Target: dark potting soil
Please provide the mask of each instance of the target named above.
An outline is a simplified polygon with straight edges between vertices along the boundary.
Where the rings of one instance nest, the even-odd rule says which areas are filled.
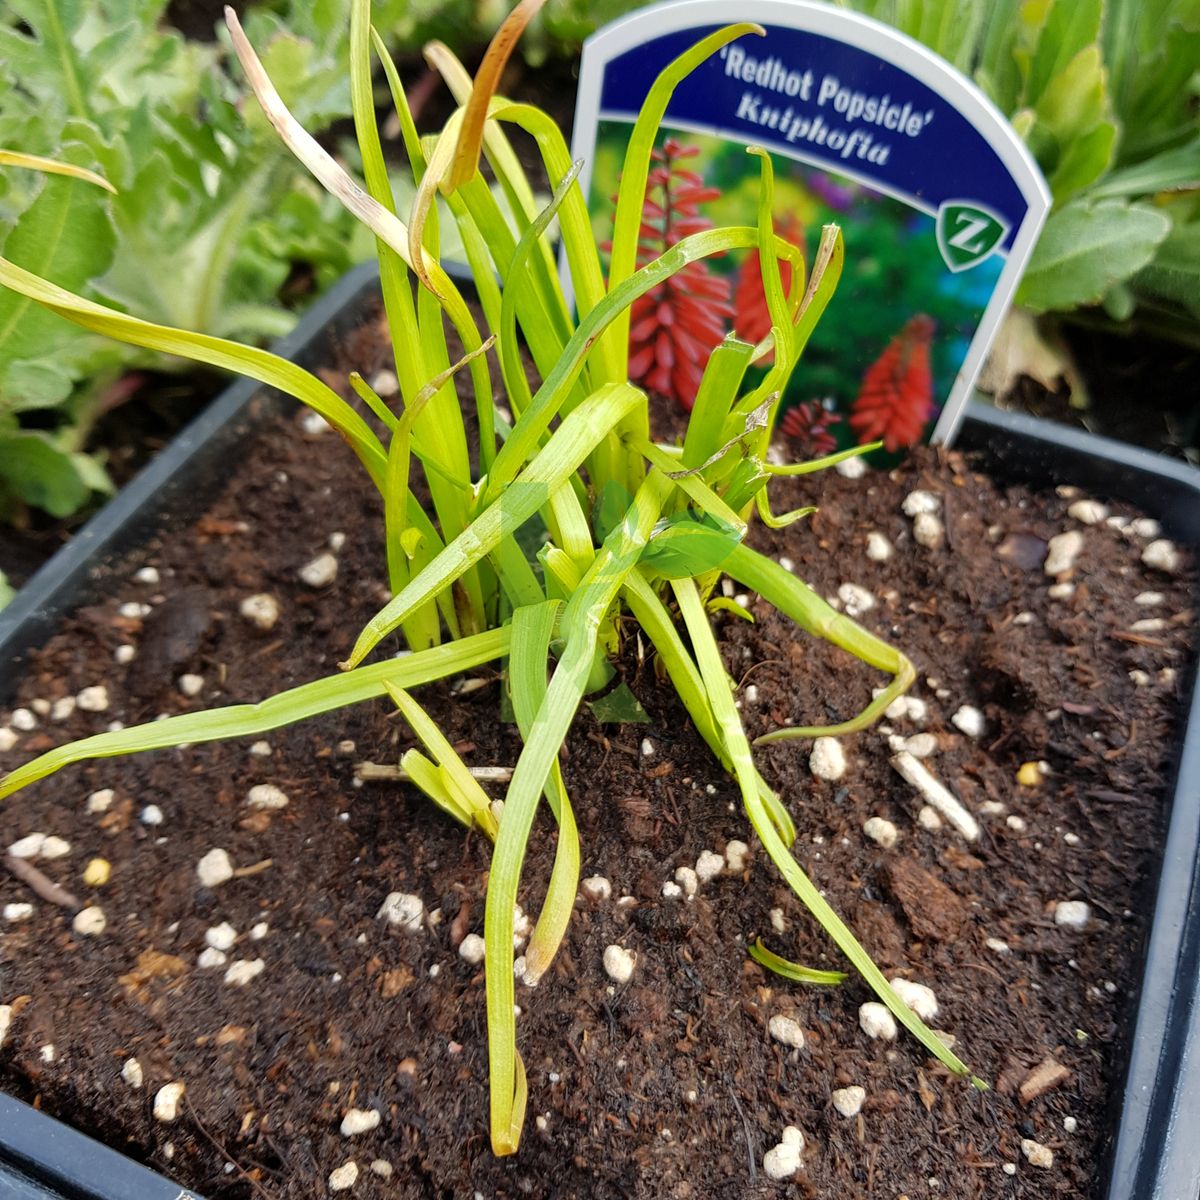
[[[816,501],[821,511],[782,534],[756,528],[752,539],[828,596],[855,582],[875,599],[860,621],[912,655],[927,720],[898,719],[844,740],[848,770],[836,783],[812,777],[809,742],[761,749],[757,759],[797,820],[797,857],[885,971],[933,986],[941,1009],[934,1023],[993,1089],[982,1094],[940,1068],[914,1040],[870,1041],[858,1025],[865,984],[807,988],[767,974],[745,954],[751,940],[813,967],[845,965],[751,837],[736,794],[655,672],[654,651],[628,626],[619,671],[650,714],[650,725],[603,726],[582,709],[562,763],[582,835],[584,873],[609,879],[611,898],[580,898],[561,954],[536,990],[517,986],[519,1041],[529,1073],[529,1114],[520,1153],[499,1161],[488,1150],[484,971],[456,953],[464,934],[482,931],[489,846],[443,816],[407,784],[355,781],[358,762],[393,763],[415,741],[387,704],[375,702],[270,733],[254,749],[248,740],[82,764],[17,794],[0,811],[0,845],[37,831],[64,839],[70,851],[35,865],[108,919],[99,937],[72,932],[72,914],[0,871],[0,903],[34,905],[0,932],[0,999],[14,1014],[0,1060],[5,1087],[218,1200],[325,1196],[331,1171],[356,1163],[352,1197],[956,1197],[1096,1197],[1123,1073],[1185,685],[1194,583],[1143,566],[1143,541],[1104,523],[1085,528],[1065,515],[1070,498],[999,489],[956,455],[924,452],[895,473],[854,482],[831,471],[778,488],[776,510]],[[267,429],[206,515],[111,571],[107,598],[75,614],[35,658],[13,703],[29,707],[106,684],[108,708],[40,722],[0,759],[0,768],[110,724],[252,700],[331,672],[385,597],[379,502],[337,437],[305,435],[289,416]],[[847,718],[883,677],[797,629],[751,596],[754,623],[716,616],[749,731]],[[512,765],[519,742],[499,717],[499,670],[480,670],[476,690],[431,685],[417,693],[471,766]],[[930,765],[983,824],[978,842],[919,822],[920,800],[889,764],[888,733],[933,735]],[[662,896],[664,882],[733,838],[751,842],[749,866],[702,883],[694,900]],[[916,487],[940,496],[947,537],[938,549],[917,547],[901,502]],[[198,962],[208,930],[227,921],[238,935],[227,959],[263,964],[243,987]],[[536,914],[553,857],[553,827],[539,822],[525,868],[522,907]],[[762,1158],[790,1124],[806,1135],[802,1171],[783,1184],[765,1178]],[[1069,579],[1044,576],[1045,539],[1080,527],[1085,546]],[[428,911],[418,933],[376,917],[390,892],[417,893]],[[197,881],[198,860],[219,846],[246,872],[210,890]],[[336,581],[315,591],[296,575],[341,534]],[[262,633],[238,615],[241,600],[262,591],[279,599],[279,624]],[[610,943],[637,954],[632,980],[615,986],[601,965]],[[153,1118],[155,1093],[172,1080],[187,1085],[175,1122]],[[1083,931],[1055,924],[1056,902],[1086,899],[1092,916]],[[338,1127],[348,1108],[378,1110],[379,1128],[345,1139]],[[805,1031],[799,1051],[768,1036],[771,1016],[792,1016]],[[286,808],[256,811],[245,798],[261,782],[283,789]],[[839,1116],[830,1093],[851,1085],[866,1089],[860,1115]],[[899,841],[886,850],[863,834],[873,815],[895,822]],[[983,736],[967,737],[950,719],[966,703],[985,715]],[[81,873],[94,856],[112,863],[109,883],[88,888]],[[886,563],[865,557],[867,533],[883,533],[895,549]],[[1022,763],[1044,761],[1049,771],[1032,787],[1016,782]],[[1050,1168],[1026,1161],[1024,1137],[1054,1152]],[[1050,1058],[1063,1068],[1041,1095],[1034,1070]],[[193,699],[176,685],[184,673],[204,678]],[[157,586],[132,577],[144,565],[160,571]],[[135,1057],[144,1085],[127,1081]]]

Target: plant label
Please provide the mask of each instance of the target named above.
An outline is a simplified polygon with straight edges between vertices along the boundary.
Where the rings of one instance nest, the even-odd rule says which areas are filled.
[[[783,402],[781,426],[797,458],[879,440],[891,456],[924,439],[950,442],[992,339],[1011,299],[1050,205],[1050,195],[1032,157],[1005,118],[967,78],[917,42],[868,17],[806,0],[671,0],[607,25],[584,44],[572,151],[585,162],[583,181],[598,243],[607,247],[624,155],[640,107],[660,70],[701,38],[733,20],[758,23],[766,35],[747,34],[719,50],[679,85],[670,102],[654,153],[639,262],[649,262],[680,237],[710,226],[755,224],[761,165],[745,148],[758,145],[772,154],[776,177],[775,230],[811,256],[827,222],[842,227],[846,257],[840,285],[810,340]],[[709,352],[727,332],[757,343],[771,328],[756,251],[695,262],[641,303],[631,323],[630,376],[655,396],[690,408]]]

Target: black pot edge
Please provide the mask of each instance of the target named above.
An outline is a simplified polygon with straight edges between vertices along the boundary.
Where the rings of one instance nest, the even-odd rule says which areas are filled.
[[[11,1097],[0,1092],[0,1195],[19,1200],[201,1200],[198,1194],[179,1186],[113,1149]]]
[[[1106,1200],[1193,1200],[1200,1192],[1200,1142],[1187,1140],[1188,1117],[1200,1106],[1200,686],[1195,683],[1178,771],[1111,1170]],[[234,383],[31,578],[0,616],[0,663],[18,665],[30,649],[40,644],[63,615],[84,600],[104,574],[104,562],[146,539],[165,521],[172,503],[185,492],[193,499],[207,489],[194,486],[252,426],[264,407],[264,388],[251,380]],[[1160,520],[1169,535],[1200,550],[1200,471],[1092,434],[972,402],[955,447],[986,455],[986,470],[1003,480],[1038,484],[1072,483],[1095,495],[1129,500]],[[9,1162],[70,1200],[190,1200],[193,1194],[22,1103],[0,1093],[0,1173]],[[350,328],[361,302],[377,294],[377,265],[368,262],[352,270],[308,311],[295,330],[273,347],[279,355],[309,362],[328,345],[330,331]],[[115,1156],[142,1174],[113,1191],[94,1167],[81,1176],[76,1163],[92,1151]],[[48,1200],[47,1191],[32,1184],[20,1200]],[[15,682],[15,670],[0,678],[0,703]]]

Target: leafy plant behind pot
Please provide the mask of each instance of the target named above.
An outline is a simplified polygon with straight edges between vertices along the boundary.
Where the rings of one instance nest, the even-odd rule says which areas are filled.
[[[437,137],[419,138],[393,65],[369,23],[369,0],[354,0],[349,81],[366,186],[360,185],[307,134],[285,105],[230,9],[227,18],[233,44],[269,122],[323,186],[375,234],[401,398],[395,413],[356,375],[350,383],[385,431],[380,438],[357,411],[315,376],[262,350],[139,320],[69,292],[2,258],[0,284],[89,331],[240,372],[289,393],[321,414],[347,441],[382,494],[391,599],[362,630],[341,673],[251,704],[182,716],[84,739],[41,755],[0,781],[0,798],[77,761],[260,732],[373,697],[389,697],[422,745],[402,760],[410,777],[444,812],[494,841],[485,917],[492,1145],[499,1155],[516,1151],[528,1093],[514,1022],[513,922],[526,846],[543,797],[558,828],[556,855],[542,910],[520,968],[527,984],[542,978],[564,936],[578,887],[580,840],[557,758],[583,697],[610,676],[626,610],[635,618],[717,761],[735,777],[751,824],[776,867],[894,1014],[953,1071],[968,1070],[904,1004],[789,853],[796,830],[788,810],[757,770],[709,619],[709,592],[724,571],[800,624],[893,678],[863,712],[835,727],[776,729],[766,741],[848,733],[868,725],[911,685],[915,673],[904,656],[832,608],[779,564],[748,548],[743,538],[753,509],[777,526],[805,514],[771,515],[766,492],[773,477],[815,471],[860,451],[784,467],[769,463],[766,452],[779,396],[834,288],[843,263],[840,231],[826,227],[807,279],[799,250],[773,232],[771,159],[760,151],[761,195],[753,223],[691,232],[639,267],[643,207],[658,126],[673,88],[699,63],[737,37],[763,32],[743,23],[712,33],[668,66],[652,88],[633,132],[620,185],[608,276],[604,277],[581,190],[560,131],[544,112],[494,95],[505,61],[540,0],[523,0],[501,27],[473,82],[443,46],[429,49],[460,103]],[[706,364],[682,446],[658,446],[650,440],[646,394],[629,382],[629,323],[635,302],[699,261],[731,250],[759,254],[772,328],[756,346],[727,336]],[[410,689],[506,657],[522,747],[498,820],[485,793]],[[417,191],[406,222],[397,215],[380,147],[371,89],[372,42],[391,88]],[[439,261],[438,193],[444,195],[469,255],[488,337]],[[540,212],[506,135],[510,126],[531,134],[557,190]],[[474,475],[456,382],[470,375],[479,429],[479,473]],[[577,309],[565,301],[546,235],[557,217]],[[497,420],[485,355],[496,351],[514,422]],[[398,631],[411,653],[366,665],[367,656]],[[479,171],[484,153],[516,218],[507,219]],[[793,978],[829,981],[765,953],[759,959]],[[414,462],[423,474],[431,502],[423,509],[409,483]],[[460,362],[449,361],[446,318],[467,351]],[[530,529],[544,529],[533,564],[526,555]],[[749,365],[771,362],[759,383],[745,382]],[[536,385],[526,378],[521,341],[535,362]]]
[[[26,155],[47,155],[100,171],[117,190],[112,194],[17,169],[0,170],[0,250],[59,284],[127,310],[207,333],[261,341],[284,334],[295,320],[278,295],[295,262],[307,264],[319,289],[335,280],[352,261],[354,222],[298,170],[260,116],[250,124],[238,113],[227,48],[191,42],[160,27],[166,0],[130,4],[117,0],[12,0],[0,18],[0,147]],[[88,438],[116,379],[139,366],[179,371],[182,361],[98,339],[49,314],[35,314],[27,301],[9,293],[0,298],[0,519],[23,503],[62,518],[79,509],[95,491],[110,491],[102,460],[87,453]],[[351,108],[342,65],[346,40],[339,6],[292,4],[285,19],[255,10],[246,19],[269,60],[292,79],[289,98],[315,127],[324,127]]]

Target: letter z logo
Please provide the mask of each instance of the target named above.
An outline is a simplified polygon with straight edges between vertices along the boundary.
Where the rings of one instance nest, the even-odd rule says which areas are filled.
[[[1009,225],[994,213],[976,204],[964,201],[947,201],[939,208],[936,221],[936,236],[939,249],[944,260],[951,271],[958,272],[972,268],[989,257],[1000,245],[1008,232]]]

